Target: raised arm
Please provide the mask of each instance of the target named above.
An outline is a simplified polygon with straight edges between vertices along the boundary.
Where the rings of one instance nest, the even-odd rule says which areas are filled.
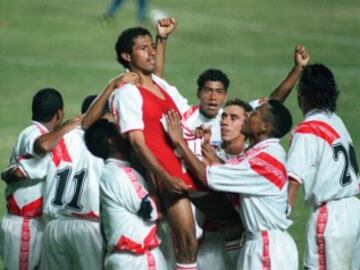
[[[119,75],[110,80],[104,89],[101,94],[99,94],[84,116],[81,124],[83,129],[87,129],[97,120],[102,117],[104,113],[104,109],[107,103],[109,98],[113,92],[120,84],[127,83],[138,84],[139,80],[138,74],[131,72],[127,72]]]
[[[158,20],[157,26],[156,45],[156,64],[154,73],[159,77],[163,77],[164,68],[165,62],[165,58],[166,46],[167,40],[171,33],[176,29],[177,23],[175,19],[173,18],[166,18]]]
[[[65,134],[80,125],[83,116],[79,115],[73,118],[68,120],[64,123],[58,128],[55,129],[55,130],[41,136],[35,140],[34,145],[34,150],[38,155],[42,156],[52,151],[55,147],[58,144]]]
[[[187,185],[180,179],[172,176],[167,172],[166,172],[152,152],[147,146],[145,142],[144,136],[142,131],[136,130],[128,133],[128,138],[133,148],[138,159],[143,163],[145,167],[157,177],[167,188],[170,192],[177,193],[182,193],[183,191],[188,189]]]
[[[301,45],[297,45],[295,48],[294,55],[294,60],[295,64],[294,65],[288,74],[274,90],[271,94],[269,98],[275,99],[282,103],[284,102],[297,82],[300,76],[303,69],[308,62],[310,58],[310,57],[305,47]]]

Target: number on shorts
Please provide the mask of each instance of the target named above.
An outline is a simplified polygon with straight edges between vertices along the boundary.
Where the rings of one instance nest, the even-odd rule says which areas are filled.
[[[81,192],[82,194],[84,180],[86,175],[86,171],[87,170],[83,169],[75,173],[74,177],[72,179],[73,182],[75,182],[75,186],[74,193],[70,201],[71,202],[65,202],[65,195],[67,187],[72,170],[70,167],[64,169],[57,172],[56,177],[57,181],[57,185],[55,193],[55,197],[52,201],[53,204],[57,206],[62,206],[66,203],[66,207],[75,210],[80,211],[83,206],[79,203]]]
[[[340,183],[343,186],[350,184],[352,180],[349,171],[349,167],[358,175],[359,171],[355,152],[353,145],[350,142],[349,147],[349,154],[347,151],[345,147],[341,144],[339,144],[333,145],[334,160],[337,161],[340,153],[344,156],[345,164],[343,171],[341,176]]]

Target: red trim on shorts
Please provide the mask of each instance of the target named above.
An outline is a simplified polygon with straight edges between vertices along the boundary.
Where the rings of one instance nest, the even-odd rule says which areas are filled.
[[[56,167],[60,164],[61,161],[68,162],[72,162],[71,158],[67,149],[64,139],[61,139],[60,141],[51,152],[51,157]]]
[[[250,165],[252,170],[269,180],[281,190],[287,181],[288,179],[287,173],[284,164],[272,156],[264,152],[262,152],[249,160]]]
[[[182,116],[183,116],[183,118],[185,121],[189,119],[199,108],[199,106],[197,105],[193,105],[185,112],[184,112]]]
[[[324,235],[326,227],[328,214],[326,203],[324,203],[320,206],[319,211],[319,213],[317,218],[316,231],[316,242],[318,249],[318,256],[319,270],[326,270],[326,259],[325,240]]]
[[[100,219],[99,217],[95,212],[91,211],[90,212],[84,213],[72,213],[73,216],[79,218],[83,219],[99,221]]]
[[[29,203],[21,208],[18,205],[13,195],[9,195],[7,198],[7,205],[8,213],[15,215],[30,218],[34,218],[42,216],[42,212],[43,198],[41,197]]]
[[[230,241],[225,243],[225,249],[228,253],[229,252],[236,250],[239,250],[241,247],[241,241],[239,238],[238,240]]]
[[[261,257],[263,268],[261,269],[266,270],[270,270],[271,268],[270,256],[269,241],[268,231],[262,231],[261,234],[262,239],[263,243],[263,247],[262,258]]]
[[[28,270],[29,259],[30,247],[30,237],[31,237],[29,224],[30,220],[28,217],[24,217],[23,222],[21,228],[21,238],[20,247],[19,266],[19,270]]]
[[[294,130],[294,133],[309,134],[311,134],[323,139],[324,140],[329,144],[331,145],[336,139],[340,138],[340,135],[328,124],[322,121],[308,121],[300,123]]]

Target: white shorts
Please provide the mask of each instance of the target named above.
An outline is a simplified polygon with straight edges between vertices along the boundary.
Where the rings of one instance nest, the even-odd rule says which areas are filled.
[[[278,230],[270,230],[262,233],[250,234],[246,233],[245,244],[241,247],[237,267],[238,270],[243,269],[282,270],[298,270],[298,252],[294,241],[288,233]]]
[[[320,207],[313,209],[307,225],[307,240],[304,259],[304,266],[310,269],[325,269],[329,270],[334,269],[359,269],[360,246],[360,201],[354,197],[350,197],[339,200],[331,201]],[[355,268],[351,267],[353,263]],[[357,256],[354,252],[358,252]]]
[[[140,255],[135,255],[129,252],[114,252],[107,255],[105,259],[104,269],[107,270],[135,270],[133,269],[142,270],[171,270],[174,268],[168,268],[165,260],[159,248],[155,248],[147,253]]]
[[[27,266],[27,269],[34,269],[39,267],[42,247],[43,226],[37,218],[25,218],[18,216],[7,214],[2,218],[1,223],[0,237],[1,241],[0,246],[0,254],[4,264],[4,268],[10,270],[20,269],[20,265]]]
[[[229,255],[225,248],[225,242],[223,237],[220,233],[214,232],[210,232],[204,231],[204,236],[199,244],[199,251],[197,257],[198,270],[209,270],[207,269],[216,270],[235,270],[236,264]],[[239,252],[239,249],[236,250]]]
[[[87,270],[97,270],[102,269],[103,257],[103,243],[100,231],[100,226],[99,222],[76,219],[58,219],[51,221],[46,225],[44,233],[44,249],[41,268],[47,270],[62,270],[66,269]]]

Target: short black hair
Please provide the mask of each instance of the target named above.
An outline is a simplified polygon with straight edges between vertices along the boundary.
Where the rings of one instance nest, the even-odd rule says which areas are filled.
[[[206,70],[200,74],[197,80],[197,84],[198,88],[197,91],[200,91],[204,86],[207,81],[219,81],[223,83],[225,90],[226,93],[230,83],[230,82],[226,74],[222,71],[218,69],[208,69]]]
[[[94,101],[97,97],[97,95],[90,95],[86,97],[85,97],[82,103],[81,108],[81,112],[82,114],[86,113],[90,106]]]
[[[249,104],[248,102],[242,100],[237,98],[234,98],[229,100],[225,103],[224,108],[225,108],[233,105],[238,106],[244,109],[245,112],[249,112],[253,111],[253,109]]]
[[[53,88],[45,88],[38,91],[34,96],[32,100],[32,120],[44,123],[48,122],[55,116],[58,111],[63,109],[64,105],[62,96],[59,91]]]
[[[81,113],[83,114],[86,113],[91,105],[98,96],[99,95],[90,95],[86,97],[85,97],[82,103],[81,109]],[[110,112],[109,105],[107,101],[103,109],[103,115]]]
[[[126,53],[131,54],[135,39],[140,36],[144,36],[148,35],[148,36],[152,37],[151,33],[146,29],[142,27],[135,27],[133,28],[129,28],[123,31],[119,36],[117,40],[115,45],[115,49],[117,57],[117,61],[125,68],[129,68],[129,63],[121,57],[121,53]]]
[[[92,124],[85,132],[84,139],[86,145],[88,149],[94,156],[99,157],[105,160],[110,157],[111,151],[111,146],[109,141],[112,140],[116,145],[116,149],[124,155],[128,156],[130,152],[130,145],[128,140],[122,138],[118,132],[116,127],[114,123],[112,123],[105,119],[99,119]]]
[[[272,130],[269,136],[270,137],[281,138],[290,131],[293,121],[292,123],[292,118],[291,114],[287,108],[282,104],[278,101],[271,98],[268,102],[269,106],[270,105],[268,109],[265,117],[268,122],[272,125]]]
[[[328,110],[335,113],[336,107],[336,102],[339,95],[339,91],[338,91],[334,76],[329,68],[322,64],[312,64],[305,67],[301,74],[299,82],[298,87],[299,94],[305,98],[311,109],[315,109]]]

